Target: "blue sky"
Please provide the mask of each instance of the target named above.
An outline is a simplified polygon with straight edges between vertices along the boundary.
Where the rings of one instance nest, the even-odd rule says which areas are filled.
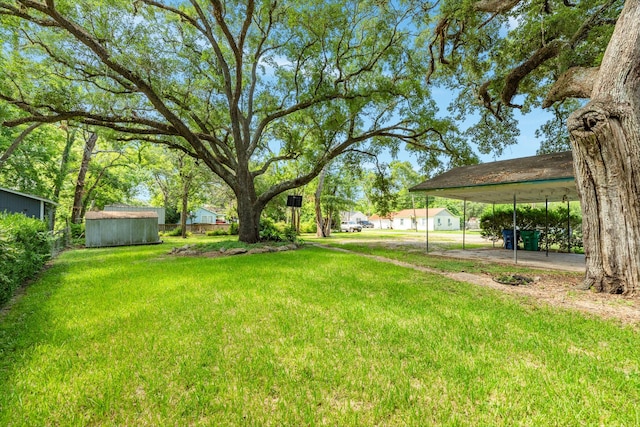
[[[518,126],[520,134],[515,145],[507,146],[499,156],[493,154],[485,155],[478,152],[477,148],[474,148],[474,152],[478,155],[482,163],[532,156],[536,155],[542,141],[535,136],[535,132],[544,124],[548,121],[553,118],[553,112],[539,108],[533,110],[527,114],[521,114],[516,110],[514,115],[518,122]],[[433,95],[439,108],[438,117],[444,117],[448,114],[447,107],[452,95],[449,91],[441,90],[437,88],[433,88]],[[416,159],[409,154],[401,151],[399,154],[399,160],[406,161],[410,161],[412,164],[417,165]],[[471,117],[468,119],[469,125],[473,124],[477,121],[477,117]],[[461,130],[464,130],[467,126],[463,123],[459,125]]]
[[[518,141],[515,145],[507,146],[499,156],[480,154],[477,149],[473,149],[479,158],[481,163],[486,163],[496,161],[533,156],[537,154],[537,150],[540,148],[541,140],[535,137],[535,132],[554,115],[551,113],[541,109],[537,109],[525,115],[520,114],[516,112],[515,116],[518,121],[520,133],[517,139]],[[397,160],[404,161],[408,161],[413,164],[416,170],[420,170],[417,159],[412,155],[406,152],[401,148],[398,154]],[[386,162],[393,160],[389,157],[383,155],[382,159]],[[441,111],[446,113],[446,108],[442,108]]]
[[[541,110],[535,110],[525,115],[520,114],[516,112],[516,117],[519,124],[520,133],[517,144],[505,148],[502,154],[499,157],[479,155],[482,162],[488,162],[536,155],[536,152],[540,147],[541,140],[535,137],[535,132],[545,123],[552,118],[552,113],[539,109]]]

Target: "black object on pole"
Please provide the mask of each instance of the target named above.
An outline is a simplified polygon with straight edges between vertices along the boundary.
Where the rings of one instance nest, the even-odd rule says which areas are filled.
[[[288,195],[287,200],[287,207],[301,207],[302,205],[302,196],[298,195]]]

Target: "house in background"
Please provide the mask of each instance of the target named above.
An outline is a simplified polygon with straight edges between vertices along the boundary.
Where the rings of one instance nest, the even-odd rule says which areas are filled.
[[[467,221],[465,225],[466,229],[471,230],[481,230],[479,218],[475,217],[472,217],[467,220]]]
[[[216,212],[210,207],[203,206],[198,208],[188,219],[187,224],[217,224],[226,223],[225,215]]]
[[[0,188],[0,212],[17,213],[21,213],[27,216],[42,220],[47,221],[51,228],[51,217],[52,209],[57,203],[37,196],[21,193],[10,189]]]
[[[430,231],[460,230],[460,218],[452,214],[445,208],[432,208],[428,209],[422,208],[416,209],[407,209],[390,213],[387,218],[381,218],[376,215],[371,216],[369,220],[374,224],[374,228],[381,228],[383,229],[390,228],[398,230],[426,230],[427,223]]]
[[[408,209],[397,212],[393,215],[393,228],[401,230],[426,230],[427,223],[429,231],[443,231],[460,230],[460,218],[453,215],[447,208],[431,208],[429,209],[422,208],[418,209]]]
[[[361,212],[357,211],[344,211],[346,212],[341,212],[340,215],[341,221],[346,222],[353,222],[360,223],[363,221],[369,220],[367,216]]]
[[[376,229],[390,229],[392,226],[392,218],[390,213],[387,217],[381,217],[375,214],[369,217],[369,221],[373,224],[375,230]]]

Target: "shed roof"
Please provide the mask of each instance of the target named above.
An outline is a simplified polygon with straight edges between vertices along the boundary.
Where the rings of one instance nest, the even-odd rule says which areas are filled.
[[[138,211],[134,212],[122,211],[91,211],[86,213],[85,220],[112,219],[129,219],[152,218],[158,218],[157,212],[145,211]]]
[[[426,192],[432,195],[443,197],[488,203],[511,203],[516,195],[517,202],[530,203],[544,201],[578,200],[578,196],[575,181],[571,151],[564,152],[458,167],[453,169],[415,186],[408,190],[415,192]]]

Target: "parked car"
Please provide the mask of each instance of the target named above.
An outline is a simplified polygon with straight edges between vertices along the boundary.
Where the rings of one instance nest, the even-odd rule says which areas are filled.
[[[361,232],[363,227],[359,224],[355,222],[351,221],[343,221],[341,224],[340,230],[343,232]]]
[[[366,220],[362,220],[364,221],[360,221],[360,225],[364,228],[374,228],[374,224]]]

